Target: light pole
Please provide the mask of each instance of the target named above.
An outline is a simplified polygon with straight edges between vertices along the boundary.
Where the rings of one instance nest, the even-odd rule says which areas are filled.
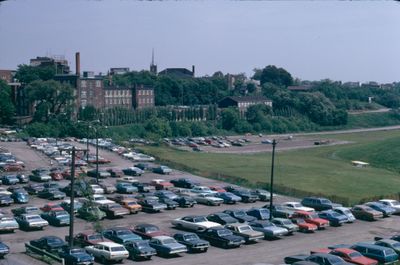
[[[96,140],[96,183],[99,184],[99,169],[98,152],[98,128],[94,127]]]
[[[273,190],[274,172],[274,167],[275,153],[275,149],[277,142],[275,139],[273,139],[272,144],[272,163],[271,168],[270,185],[270,202],[269,207],[270,211],[269,218],[271,221],[273,217],[272,213],[273,201]]]

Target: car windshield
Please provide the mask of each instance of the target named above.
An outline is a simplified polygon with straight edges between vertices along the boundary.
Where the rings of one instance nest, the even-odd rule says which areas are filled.
[[[102,200],[106,200],[107,199],[103,196],[97,196],[93,199],[96,201]]]
[[[135,242],[136,247],[140,249],[149,247],[149,245],[147,241],[137,241],[139,242]]]
[[[396,242],[398,243],[394,243],[393,242],[392,247],[396,248],[400,248],[400,242]]]
[[[136,205],[137,205],[137,202],[128,202],[127,205],[131,206]]]
[[[119,236],[124,235],[128,235],[132,234],[132,232],[128,230],[120,230],[118,231],[117,232],[118,237]]]
[[[241,217],[246,215],[247,214],[243,211],[236,211],[235,214],[235,216]]]
[[[349,257],[352,258],[362,257],[362,255],[358,252],[353,252],[349,254]]]
[[[339,217],[342,215],[336,212],[332,212],[330,213],[332,217]]]
[[[125,250],[125,248],[121,246],[116,246],[118,247],[111,247],[111,251],[114,252],[126,251]]]
[[[61,239],[57,238],[50,238],[47,240],[49,244],[54,244],[63,243],[63,241]]]
[[[72,254],[81,254],[82,252],[82,255],[85,251],[82,249],[71,249],[70,252]]]
[[[56,211],[55,214],[57,216],[65,216],[70,215],[65,211]]]
[[[197,217],[193,219],[193,222],[196,223],[203,222],[207,222],[207,219],[204,217]]]
[[[173,244],[177,242],[173,239],[171,238],[170,238],[166,239],[161,242],[164,244]]]
[[[384,249],[385,256],[392,255],[396,254],[395,253],[394,250],[390,249],[386,249],[385,251]]]
[[[146,232],[147,233],[156,232],[160,230],[156,227],[154,226],[150,226],[145,228]]]
[[[317,214],[313,213],[315,214],[310,214],[309,217],[310,218],[316,219],[314,218],[319,218]]]
[[[286,220],[282,222],[284,225],[290,225],[293,223],[291,221],[287,220]]]
[[[246,225],[244,226],[239,227],[239,231],[241,232],[250,231],[252,230],[250,226]]]
[[[41,217],[39,216],[29,216],[28,215],[27,220],[32,221],[40,221],[41,219]]]
[[[199,237],[195,234],[186,234],[188,235],[184,235],[184,239],[189,241],[192,240],[197,240],[198,238]]]
[[[332,204],[332,202],[331,201],[327,199],[324,199],[320,201],[324,204]]]
[[[298,219],[297,218],[296,223],[301,224],[306,222],[302,219]]]
[[[90,235],[87,237],[89,241],[90,240],[102,240],[103,239],[101,235],[100,234],[96,234],[94,235]]]
[[[230,230],[224,229],[220,229],[222,230],[218,230],[217,232],[219,236],[228,236],[232,235],[232,232]]]
[[[300,203],[294,203],[292,204],[294,208],[298,208],[303,207]]]
[[[338,257],[331,257],[329,258],[330,264],[342,264],[343,262],[344,261],[340,258]]]
[[[392,204],[394,206],[399,206],[400,204],[400,202],[396,201],[393,201]]]

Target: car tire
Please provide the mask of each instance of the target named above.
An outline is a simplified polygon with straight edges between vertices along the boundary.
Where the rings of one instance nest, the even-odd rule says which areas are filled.
[[[100,259],[100,262],[103,264],[107,264],[107,260],[106,259],[103,255]]]

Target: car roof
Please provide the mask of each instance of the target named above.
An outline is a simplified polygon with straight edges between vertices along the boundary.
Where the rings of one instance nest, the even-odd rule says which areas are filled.
[[[332,250],[340,252],[342,253],[349,254],[357,251],[349,248],[336,248],[338,249],[334,249]]]
[[[232,223],[234,224],[230,224],[227,226],[235,227],[248,226],[248,224],[244,223]]]
[[[311,256],[316,256],[325,257],[327,258],[334,257],[336,258],[337,256],[327,253],[314,253],[316,254],[311,254]]]
[[[118,247],[123,245],[113,242],[100,242],[98,243],[97,244],[97,245],[101,245],[111,247]]]
[[[161,240],[161,241],[166,239],[170,239],[173,237],[167,236],[155,236],[157,237],[153,237],[153,239]]]
[[[185,216],[181,218],[178,219],[189,218],[195,218],[204,217],[205,219],[205,216],[199,215],[187,215],[189,216]]]
[[[383,239],[376,241],[379,242],[383,242],[389,244],[399,243],[400,242],[390,239]]]
[[[366,242],[359,242],[353,245],[357,246],[372,247],[377,249],[384,250],[388,249],[387,247],[379,246],[380,245],[375,245],[375,244],[371,242],[372,243]]]

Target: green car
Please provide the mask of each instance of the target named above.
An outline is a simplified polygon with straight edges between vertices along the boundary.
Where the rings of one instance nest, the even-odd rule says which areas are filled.
[[[78,215],[79,217],[88,221],[92,221],[101,220],[105,218],[106,216],[107,215],[96,206],[89,206],[85,205],[78,209]]]
[[[400,242],[390,239],[382,239],[375,242],[375,245],[377,245],[393,249],[397,254],[400,254]]]
[[[70,216],[68,212],[66,211],[51,211],[43,213],[42,212],[41,217],[46,220],[47,220],[50,225],[57,226],[68,226],[70,223]]]
[[[279,227],[286,228],[289,232],[289,234],[291,234],[299,230],[299,227],[295,224],[289,219],[283,218],[274,218],[272,221],[275,225]]]

